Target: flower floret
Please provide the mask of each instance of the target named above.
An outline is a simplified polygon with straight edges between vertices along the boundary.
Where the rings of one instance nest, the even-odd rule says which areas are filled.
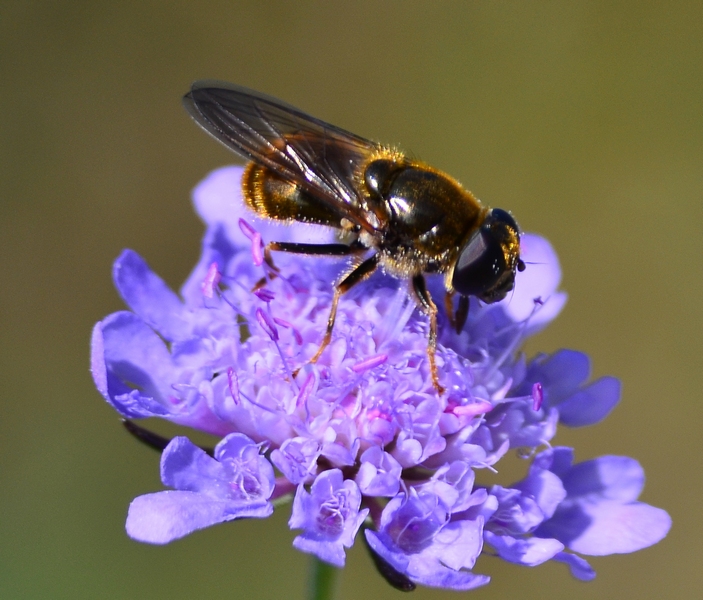
[[[127,521],[127,531],[130,536],[140,541],[157,544],[164,544],[202,528],[222,522],[240,518],[266,518],[274,511],[269,499],[273,491],[275,482],[273,468],[266,458],[260,455],[259,448],[252,440],[241,434],[231,434],[223,439],[216,448],[214,458],[184,437],[175,437],[163,452],[161,464],[161,474],[163,483],[176,489],[141,496],[135,499],[130,506]]]
[[[359,510],[361,501],[361,494],[358,487],[354,481],[343,478],[342,473],[338,468],[322,472],[316,479],[308,492],[302,484],[298,487],[293,504],[292,514],[288,524],[293,529],[304,529],[303,533],[294,539],[293,545],[300,550],[314,554],[320,559],[339,567],[344,566],[345,558],[344,547],[352,547],[357,531],[368,514],[368,509]]]

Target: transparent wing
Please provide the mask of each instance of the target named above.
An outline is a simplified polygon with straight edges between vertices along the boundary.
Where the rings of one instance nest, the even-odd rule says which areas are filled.
[[[372,142],[317,119],[279,100],[241,86],[215,81],[198,81],[183,99],[185,107],[197,123],[218,141],[247,159],[263,165],[287,180],[299,185],[349,218],[352,222],[369,231],[375,230],[366,217],[354,179],[360,167],[380,147]]]

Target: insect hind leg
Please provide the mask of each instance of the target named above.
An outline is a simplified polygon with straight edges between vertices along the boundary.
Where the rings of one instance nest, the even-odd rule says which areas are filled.
[[[326,256],[347,256],[360,253],[368,249],[357,240],[349,244],[340,243],[318,244],[283,242],[269,242],[264,248],[264,262],[268,265],[272,272],[272,278],[281,272],[275,264],[271,253],[277,251],[298,254]],[[266,277],[262,277],[254,286],[253,291],[258,290],[266,284]]]

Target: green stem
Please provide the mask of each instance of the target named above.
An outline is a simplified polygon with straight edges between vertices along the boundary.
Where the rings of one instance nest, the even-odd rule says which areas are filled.
[[[313,556],[312,560],[309,584],[309,600],[333,600],[335,596],[335,586],[338,569],[325,562],[321,561]]]

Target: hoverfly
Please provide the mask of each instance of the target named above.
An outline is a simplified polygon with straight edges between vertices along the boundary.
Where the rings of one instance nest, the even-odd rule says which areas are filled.
[[[243,198],[257,215],[281,221],[319,224],[339,229],[348,243],[319,244],[268,242],[264,253],[271,265],[271,250],[305,254],[355,257],[353,265],[336,283],[325,335],[311,362],[317,361],[331,340],[339,298],[355,285],[369,277],[378,267],[394,277],[407,280],[419,308],[430,318],[427,350],[433,386],[442,393],[435,358],[437,339],[437,308],[426,286],[424,274],[437,273],[444,275],[445,303],[451,324],[460,332],[467,319],[470,295],[488,304],[503,299],[514,286],[515,272],[526,268],[520,257],[520,231],[514,218],[505,210],[487,208],[450,176],[423,163],[410,159],[395,149],[365,139],[313,117],[277,99],[240,86],[214,81],[196,82],[183,100],[186,109],[202,129],[249,162],[243,174]],[[457,311],[453,311],[453,294],[459,293]]]

